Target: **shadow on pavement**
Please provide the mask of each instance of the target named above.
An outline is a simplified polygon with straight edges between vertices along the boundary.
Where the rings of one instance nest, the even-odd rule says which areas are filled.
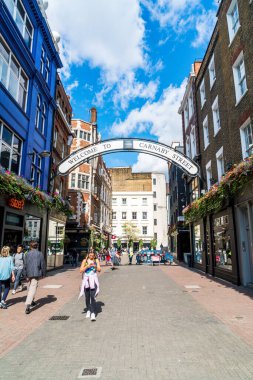
[[[37,300],[35,300],[36,302],[36,306],[35,306],[31,309],[34,311],[38,309],[47,304],[49,304],[53,302],[57,301],[57,297],[56,297],[53,295],[48,295],[45,297],[41,298]]]

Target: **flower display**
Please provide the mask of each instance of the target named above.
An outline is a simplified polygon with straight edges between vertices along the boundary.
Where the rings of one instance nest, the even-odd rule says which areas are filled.
[[[41,209],[46,209],[50,210],[53,209],[64,214],[68,216],[72,215],[72,210],[70,204],[57,194],[52,195],[44,192],[37,188],[32,187],[24,178],[13,173],[5,170],[0,166],[0,193],[5,194],[8,196],[16,198],[18,200],[25,200],[30,202],[36,206]]]
[[[186,223],[190,223],[202,218],[208,214],[216,212],[222,208],[225,204],[228,201],[241,191],[248,182],[253,179],[253,155],[236,165],[224,175],[219,184],[216,184],[211,187],[209,191],[205,193],[205,195],[196,200],[183,209],[183,214],[184,214]]]

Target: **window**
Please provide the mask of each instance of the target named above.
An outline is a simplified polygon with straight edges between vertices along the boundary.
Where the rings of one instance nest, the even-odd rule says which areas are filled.
[[[58,137],[58,132],[57,128],[54,128],[54,136],[53,145],[56,149]]]
[[[157,233],[154,233],[154,238],[157,242]]]
[[[247,86],[246,77],[245,66],[243,52],[241,52],[239,56],[235,62],[233,66],[233,71],[235,90],[236,98],[236,102],[238,103],[247,90]]]
[[[155,187],[156,183],[156,178],[153,178],[153,184]]]
[[[147,212],[142,212],[142,219],[147,220]]]
[[[154,225],[157,226],[157,219],[154,219]]]
[[[142,226],[142,233],[143,235],[147,235],[147,226]]]
[[[208,118],[207,115],[203,122],[203,126],[204,142],[204,148],[206,149],[209,144],[210,140],[209,142],[209,137],[208,122]]]
[[[188,102],[189,108],[189,118],[190,120],[194,112],[193,100],[193,96],[192,91],[189,96]]]
[[[13,172],[19,176],[20,170],[21,161],[22,145],[22,140],[19,138],[0,120],[0,165],[5,169]]]
[[[186,155],[191,158],[192,157],[191,152],[191,147],[190,138],[191,137],[187,136],[186,141]]]
[[[191,150],[191,156],[193,159],[196,155],[196,142],[195,127],[192,127],[191,133],[190,134]]]
[[[156,198],[156,191],[154,191],[153,194],[153,198]]]
[[[65,144],[66,144],[64,140],[63,139],[62,150],[61,157],[64,158],[65,154]]]
[[[158,205],[154,204],[154,211],[157,211],[157,206]]]
[[[223,148],[222,146],[216,154],[217,166],[218,178],[219,182],[224,174],[224,161],[223,152]]]
[[[210,84],[210,88],[212,88],[214,83],[216,79],[215,64],[214,59],[214,55],[213,55],[210,62],[209,66],[208,70],[209,68],[209,74]]]
[[[78,188],[80,189],[84,189],[88,190],[89,188],[89,176],[87,175],[82,174],[78,174]]]
[[[112,219],[116,219],[116,212],[112,212]]]
[[[127,203],[127,199],[126,198],[122,198],[122,205],[126,205]]]
[[[201,107],[203,107],[205,103],[206,99],[205,87],[205,83],[204,79],[203,79],[200,86],[200,93]]]
[[[229,228],[229,215],[225,215],[214,219],[214,226],[213,228],[215,244],[214,243],[215,255],[215,265],[225,269],[232,270],[232,259],[231,240]]]
[[[252,155],[253,153],[253,131],[252,124],[250,118],[248,118],[245,123],[241,126],[240,131],[241,141],[242,151],[242,155],[244,159]]]
[[[49,84],[50,70],[50,61],[46,53],[44,48],[42,47],[41,53],[40,64],[40,72],[44,78],[47,84],[48,82]],[[63,108],[62,109],[63,111]],[[64,111],[63,112],[64,114]]]
[[[41,99],[39,94],[37,97],[36,115],[35,118],[35,125],[36,129],[39,129],[40,119],[40,115],[41,103]]]
[[[42,163],[42,159],[40,155],[34,150],[32,155],[31,158],[31,176],[30,181],[34,187],[40,187],[41,185],[41,179]]]
[[[76,186],[76,173],[71,173],[71,182],[70,186],[71,188],[75,188]]]
[[[117,204],[117,198],[112,198],[112,204]]]
[[[0,79],[1,83],[5,86],[10,93],[24,111],[26,110],[27,97],[28,89],[28,79],[26,75],[16,59],[13,54],[4,41],[0,35]]]
[[[33,27],[25,10],[20,0],[4,0],[4,1],[12,16],[17,25],[18,28],[24,39],[25,43],[29,49],[30,50],[32,50],[33,31]]]
[[[184,114],[185,128],[187,128],[189,123],[189,115],[188,102],[187,102],[184,110]]]
[[[212,106],[213,119],[214,129],[214,135],[216,135],[220,129],[221,128],[220,119],[219,111],[218,100],[218,96],[217,96]]]
[[[142,198],[142,203],[143,205],[147,205],[147,198]]]
[[[41,120],[40,131],[43,135],[45,131],[46,112],[46,107],[45,103],[43,103],[41,116]]]
[[[206,166],[206,175],[207,189],[209,190],[211,186],[212,174],[211,166],[211,162],[210,160]]]
[[[232,0],[232,1],[227,13],[227,20],[228,28],[230,43],[231,43],[235,36],[240,26],[239,15],[238,5],[237,0]]]
[[[132,219],[135,220],[137,219],[137,212],[132,212]]]
[[[122,219],[126,220],[124,219],[126,219],[126,215],[127,213],[126,212],[122,212]]]
[[[203,244],[203,240],[201,237],[201,229],[199,224],[194,226],[194,237],[193,235],[194,243],[194,262],[201,264],[202,264]]]

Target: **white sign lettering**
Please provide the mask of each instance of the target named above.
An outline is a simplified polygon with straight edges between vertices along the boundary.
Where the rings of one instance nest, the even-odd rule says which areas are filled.
[[[104,141],[98,143],[81,149],[73,153],[59,164],[58,169],[58,175],[66,175],[75,168],[91,158],[111,152],[124,151],[136,151],[154,155],[160,158],[173,163],[179,167],[189,175],[194,176],[198,175],[199,171],[198,165],[193,161],[181,153],[166,145],[156,142],[146,140],[130,138],[131,139],[116,139]]]

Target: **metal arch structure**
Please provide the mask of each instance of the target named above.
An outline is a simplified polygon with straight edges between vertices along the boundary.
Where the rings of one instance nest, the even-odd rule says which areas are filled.
[[[89,145],[73,152],[65,159],[60,162],[57,167],[56,175],[64,176],[67,175],[76,168],[82,164],[100,155],[119,152],[137,152],[151,155],[172,163],[176,165],[189,176],[193,177],[198,176],[200,172],[199,167],[195,162],[183,154],[171,147],[162,143],[147,139],[131,138],[116,138],[102,141]]]

